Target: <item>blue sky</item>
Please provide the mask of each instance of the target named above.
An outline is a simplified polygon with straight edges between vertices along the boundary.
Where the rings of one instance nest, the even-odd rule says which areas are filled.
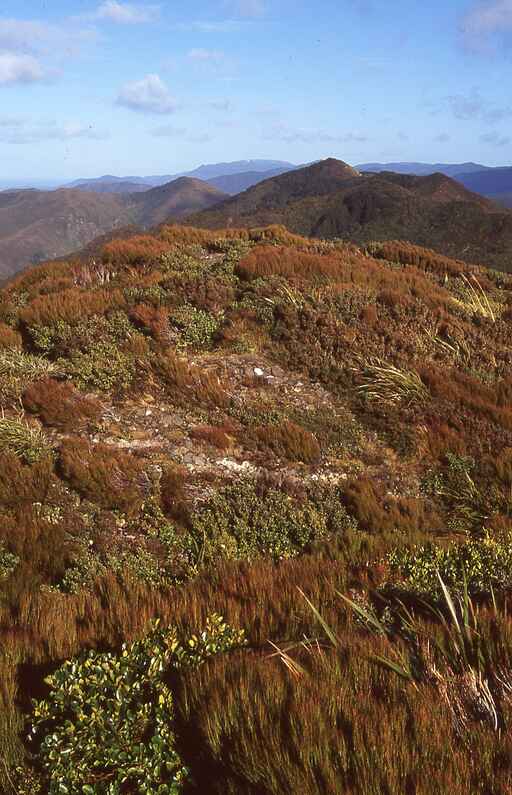
[[[351,163],[402,160],[457,162],[472,160],[491,165],[512,164],[512,0],[393,0],[203,0],[151,3],[102,0],[3,0],[0,15],[0,179],[68,179],[111,173],[119,175],[174,173],[203,163],[250,158],[275,158],[299,163],[334,155]]]

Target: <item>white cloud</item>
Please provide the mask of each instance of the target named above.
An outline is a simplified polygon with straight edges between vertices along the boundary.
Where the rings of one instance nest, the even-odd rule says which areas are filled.
[[[11,144],[31,144],[46,141],[69,141],[75,139],[103,140],[109,136],[105,132],[96,130],[93,126],[76,122],[59,123],[55,122],[32,122],[25,119],[4,117],[0,119],[0,142]]]
[[[78,49],[81,45],[93,41],[97,38],[97,34],[93,29],[77,27],[73,24],[59,25],[49,24],[35,20],[23,20],[11,18],[0,19],[0,50],[21,53],[55,55],[56,51],[68,54]]]
[[[0,53],[0,85],[7,85],[11,84],[36,82],[45,78],[45,71],[37,59],[30,55],[12,53],[12,52]]]
[[[115,0],[104,0],[90,18],[98,20],[104,20],[121,24],[136,24],[150,22],[158,18],[160,9],[159,6],[151,5],[150,6],[136,5],[129,3],[122,3]]]
[[[163,114],[168,114],[174,112],[177,108],[177,103],[170,93],[166,85],[157,74],[150,74],[140,80],[127,83],[121,89],[117,99],[117,104],[121,105],[137,112]]]
[[[503,34],[512,32],[512,0],[479,0],[467,13],[462,19],[461,28],[464,43],[471,49],[478,51],[484,51],[489,49],[490,41],[497,34]]]
[[[195,48],[190,50],[188,54],[188,58],[196,61],[207,62],[218,62],[224,58],[224,54],[222,51],[214,50],[210,50],[202,48]]]

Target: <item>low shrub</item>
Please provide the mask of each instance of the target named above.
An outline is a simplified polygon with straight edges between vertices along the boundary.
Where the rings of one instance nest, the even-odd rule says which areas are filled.
[[[297,461],[309,464],[319,463],[321,453],[320,446],[314,434],[306,430],[300,426],[290,421],[286,421],[279,424],[273,424],[257,428],[253,431],[258,440],[280,457],[292,461]]]
[[[58,463],[60,473],[81,496],[104,508],[132,512],[140,506],[144,497],[142,464],[132,456],[103,444],[92,445],[78,438],[64,439],[60,449]]]
[[[453,593],[463,594],[465,587],[472,596],[490,595],[494,591],[509,589],[512,585],[512,525],[509,533],[494,535],[487,532],[482,538],[458,544],[453,544],[445,548],[430,544],[410,549],[403,548],[389,553],[387,559],[393,578],[389,585],[393,588],[424,598],[436,601],[442,600],[443,594],[439,577]]]
[[[101,405],[95,400],[82,395],[68,382],[62,383],[49,379],[33,383],[23,394],[23,403],[25,410],[38,415],[40,419],[45,425],[71,431],[78,429],[81,425],[97,420],[101,412]]]
[[[43,771],[42,779],[49,795],[71,792],[103,794],[126,792],[151,792],[172,795],[182,792],[189,776],[176,748],[173,696],[168,681],[170,671],[186,666],[196,666],[216,654],[226,653],[245,644],[244,633],[231,628],[217,615],[211,615],[204,628],[190,637],[180,637],[174,628],[160,629],[157,622],[143,639],[123,648],[120,654],[91,652],[78,659],[67,662],[46,680],[50,690],[47,699],[34,705],[32,737],[39,741],[36,758]]]
[[[190,535],[196,545],[198,566],[202,566],[220,558],[243,559],[252,559],[264,556],[270,556],[276,559],[296,556],[312,543],[354,526],[339,501],[334,509],[330,501],[320,499],[317,503],[307,498],[296,500],[279,490],[271,488],[259,494],[252,482],[242,483],[220,490],[200,509],[190,517]]]

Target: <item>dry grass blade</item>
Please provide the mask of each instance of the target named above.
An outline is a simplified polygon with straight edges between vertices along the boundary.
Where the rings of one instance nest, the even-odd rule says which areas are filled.
[[[428,390],[417,373],[413,371],[401,369],[391,364],[383,362],[379,359],[373,359],[366,363],[361,369],[364,381],[357,387],[357,391],[369,400],[377,400],[393,404],[404,402],[410,404],[415,402],[420,403],[425,402],[428,398],[429,394]]]

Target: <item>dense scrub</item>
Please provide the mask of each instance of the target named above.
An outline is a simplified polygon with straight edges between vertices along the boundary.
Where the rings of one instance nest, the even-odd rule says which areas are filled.
[[[512,785],[510,754],[511,627],[505,601],[512,582],[512,278],[397,241],[357,246],[295,237],[282,228],[215,231],[163,226],[157,234],[111,241],[93,259],[43,264],[17,277],[0,295],[0,725],[0,783],[5,792],[118,792],[283,793],[506,793]],[[71,699],[77,681],[83,698],[99,699],[98,725],[81,721],[88,708]],[[466,657],[442,657],[463,625]],[[202,646],[201,664],[174,664],[184,649]],[[98,677],[118,676],[121,690],[95,692]],[[164,750],[156,737],[160,730],[170,739]],[[157,617],[168,630],[148,629]],[[168,788],[149,791],[148,780]]]

